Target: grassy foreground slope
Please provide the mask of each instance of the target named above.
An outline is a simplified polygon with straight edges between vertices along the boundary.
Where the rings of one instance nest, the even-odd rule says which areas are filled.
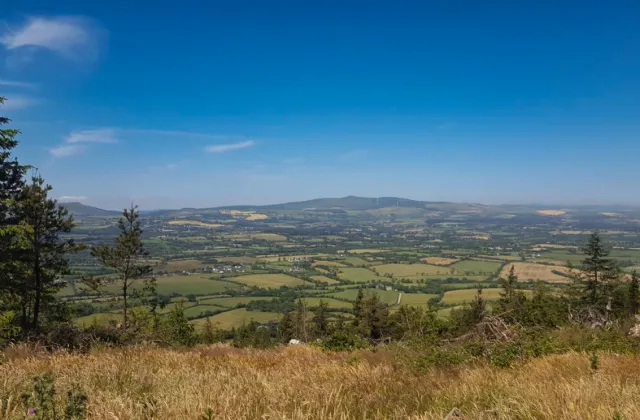
[[[468,419],[640,419],[640,357],[601,354],[598,371],[591,372],[589,355],[574,353],[544,357],[507,369],[482,365],[427,371],[410,370],[389,352],[324,353],[309,347],[290,347],[273,350],[242,350],[224,346],[207,346],[184,350],[133,348],[96,350],[89,355],[60,354],[28,356],[8,351],[0,368],[0,393],[3,397],[2,419],[23,419],[24,412],[19,402],[20,396],[34,375],[51,371],[56,377],[56,388],[62,394],[76,381],[88,392],[88,418],[129,420],[147,418],[190,420],[199,418],[207,408],[213,409],[215,420],[268,418],[273,419],[441,419],[456,406]]]

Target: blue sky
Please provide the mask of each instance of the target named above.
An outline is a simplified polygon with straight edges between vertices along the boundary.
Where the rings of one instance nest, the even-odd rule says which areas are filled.
[[[257,1],[213,2],[22,0],[3,4],[0,26],[0,94],[10,99],[2,110],[23,133],[18,154],[23,162],[36,165],[58,196],[108,208],[120,208],[134,199],[143,209],[269,203],[329,196],[402,196],[416,199],[504,203],[640,203],[638,192],[640,176],[640,2],[603,2],[351,1]]]

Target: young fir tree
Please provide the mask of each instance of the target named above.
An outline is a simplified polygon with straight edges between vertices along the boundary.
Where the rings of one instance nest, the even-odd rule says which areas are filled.
[[[357,295],[352,308],[352,312],[354,316],[352,323],[353,326],[358,327],[362,319],[363,304],[364,296],[363,290],[360,288]]]
[[[314,325],[316,334],[321,337],[324,337],[328,332],[329,323],[328,318],[328,303],[321,299],[317,308],[313,316],[312,321]]]
[[[151,275],[153,268],[147,263],[148,253],[142,243],[142,230],[137,207],[132,205],[130,209],[124,209],[123,214],[118,224],[120,233],[116,239],[114,246],[102,245],[92,248],[91,253],[104,267],[114,269],[121,286],[123,299],[123,326],[128,327],[128,311],[130,302],[132,286],[140,279],[144,279],[147,290],[153,291],[155,287],[155,279]],[[98,289],[104,280],[97,278],[85,278],[85,282],[91,289]],[[156,307],[152,305],[152,310]]]
[[[309,341],[309,332],[310,334],[308,323],[308,312],[306,304],[302,299],[298,299],[294,316],[294,334],[296,338],[305,342]]]
[[[294,336],[294,321],[293,316],[291,312],[284,312],[283,316],[278,325],[278,332],[280,339],[282,343],[288,343]]]
[[[635,270],[632,274],[631,281],[629,282],[627,296],[627,305],[629,313],[632,316],[639,314],[640,304],[640,286],[639,279]]]
[[[45,184],[41,177],[34,177],[31,184],[24,186],[12,206],[11,210],[19,220],[18,226],[21,239],[18,253],[20,262],[24,270],[15,278],[20,289],[20,303],[22,310],[22,326],[36,331],[39,327],[43,306],[52,302],[53,296],[64,284],[59,280],[62,276],[69,273],[68,254],[79,249],[72,239],[62,240],[60,234],[70,232],[74,225],[73,219],[65,208],[58,205],[57,201],[48,197],[52,187]]]
[[[482,285],[477,290],[475,298],[470,307],[468,313],[468,325],[475,325],[484,319],[486,312],[486,303],[483,297],[482,292]]]
[[[515,268],[512,264],[507,278],[503,280],[503,290],[500,294],[500,298],[496,306],[496,312],[502,315],[503,318],[508,322],[515,322],[520,319],[524,308],[526,299],[523,293],[517,289],[517,284],[518,278],[515,272]]]
[[[586,256],[579,268],[578,272],[572,275],[579,288],[581,303],[592,306],[604,305],[615,282],[620,276],[619,268],[613,259],[608,258],[609,252],[606,248],[598,232],[594,232],[589,239],[587,245],[583,248],[583,252]]]

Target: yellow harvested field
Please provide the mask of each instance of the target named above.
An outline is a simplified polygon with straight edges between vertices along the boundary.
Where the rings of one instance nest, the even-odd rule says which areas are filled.
[[[579,247],[571,245],[551,244],[537,244],[536,247],[551,249],[576,249]]]
[[[239,327],[244,324],[248,323],[252,320],[263,324],[272,321],[277,321],[281,315],[277,313],[270,312],[248,311],[244,308],[239,308],[212,316],[208,318],[216,328],[225,329],[230,329],[233,327]],[[197,326],[201,326],[205,323],[207,318],[202,318],[190,322]]]
[[[458,290],[449,291],[445,292],[441,302],[445,304],[454,304],[469,303],[474,300],[478,289],[462,289]],[[482,290],[482,295],[485,300],[495,300],[499,299],[502,288],[489,288]]]
[[[297,278],[283,274],[255,274],[251,275],[245,275],[231,278],[232,280],[251,286],[255,286],[263,288],[278,288],[282,286],[288,286],[311,285],[309,283]]]
[[[198,221],[190,220],[172,220],[174,221],[169,221],[168,224],[173,225],[195,226],[209,228],[216,228],[224,226],[222,224],[212,223],[207,223]]]
[[[428,264],[444,266],[452,264],[459,261],[460,260],[456,258],[436,257],[425,257],[420,260]]]
[[[439,275],[446,275],[450,272],[448,268],[444,267],[425,264],[385,264],[372,267],[371,269],[381,275],[390,274],[394,277],[412,279],[421,278],[426,276]]]
[[[246,219],[247,220],[253,221],[254,220],[264,220],[269,218],[268,216],[263,214],[256,213],[248,216]]]
[[[223,214],[230,215],[235,218],[243,218],[250,221],[257,220],[262,220],[270,218],[267,215],[258,213],[254,211],[229,210],[221,210],[220,213]]]
[[[375,253],[379,253],[388,252],[388,250],[384,249],[353,249],[348,251],[348,253],[353,254],[362,254]]]
[[[198,260],[194,259],[185,259],[183,260],[172,260],[167,262],[166,265],[161,265],[157,267],[157,269],[171,272],[174,271],[187,270],[191,270],[203,268],[212,264],[204,264]]]
[[[540,215],[549,216],[557,216],[561,215],[566,214],[566,212],[562,210],[553,210],[549,209],[547,210],[538,210],[536,213]]]
[[[553,272],[556,271],[567,273],[569,268],[561,266],[552,266],[532,263],[520,262],[514,262],[513,264],[509,264],[504,267],[500,274],[503,279],[507,277],[512,266],[514,266],[514,271],[520,281],[540,280],[549,282],[560,283],[565,283],[569,281],[569,279]]]

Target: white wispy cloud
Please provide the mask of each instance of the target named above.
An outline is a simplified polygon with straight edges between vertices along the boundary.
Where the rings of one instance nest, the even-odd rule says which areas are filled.
[[[70,196],[61,196],[56,199],[61,202],[79,202],[86,201],[88,197],[84,196],[72,196],[68,195]]]
[[[66,157],[81,154],[87,150],[89,144],[106,143],[116,143],[120,141],[116,134],[116,130],[111,128],[103,128],[105,129],[87,130],[80,130],[72,132],[65,138],[64,143],[49,150],[50,154],[55,157]]]
[[[73,145],[62,145],[49,149],[50,154],[55,157],[66,157],[80,154],[86,150],[86,146],[75,144]]]
[[[32,83],[17,81],[8,80],[4,79],[0,79],[0,85],[5,86],[21,88],[34,88],[38,85]]]
[[[116,129],[106,128],[105,129],[89,130],[73,131],[65,140],[66,143],[116,143],[120,140],[116,137]]]
[[[255,141],[251,140],[230,144],[216,145],[209,146],[205,148],[205,151],[212,153],[221,153],[241,149],[247,148],[251,147],[255,145]]]
[[[77,16],[59,16],[55,17],[30,17],[22,24],[9,29],[0,35],[0,42],[9,50],[36,48],[50,50],[67,58],[76,60],[85,59],[94,59],[97,53],[97,44],[98,28],[89,18]]]
[[[194,132],[189,131],[171,130],[149,129],[123,129],[121,130],[128,133],[141,134],[156,135],[165,136],[188,137],[207,139],[220,140],[228,140],[237,139],[237,137],[228,136]]]
[[[14,110],[26,108],[35,105],[39,104],[41,102],[39,99],[27,96],[21,95],[12,95],[8,97],[2,106],[3,111],[6,110]]]

